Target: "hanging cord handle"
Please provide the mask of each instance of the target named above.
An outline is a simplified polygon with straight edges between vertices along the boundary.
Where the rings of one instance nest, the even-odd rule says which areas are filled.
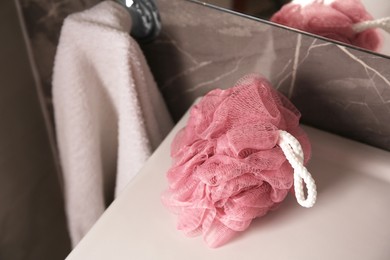
[[[317,194],[315,182],[308,170],[303,166],[304,158],[304,154],[301,146],[298,140],[288,132],[279,129],[279,139],[278,144],[281,149],[294,170],[294,183],[295,195],[298,203],[302,206],[308,208],[312,207],[316,201]],[[302,179],[305,184],[307,189],[307,198],[305,198],[304,190]]]
[[[379,19],[366,21],[354,24],[352,27],[353,30],[357,33],[359,33],[364,31],[368,29],[379,28],[380,28],[384,30],[388,33],[390,33],[390,17],[384,17],[386,18],[381,18]]]

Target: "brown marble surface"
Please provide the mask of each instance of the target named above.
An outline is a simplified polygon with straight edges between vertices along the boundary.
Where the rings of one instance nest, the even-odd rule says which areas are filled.
[[[325,41],[261,22],[224,12],[184,0],[157,0],[163,23],[163,30],[161,36],[153,42],[143,46],[146,55],[153,72],[175,119],[179,119],[195,98],[204,94],[214,88],[226,88],[231,86],[242,76],[249,73],[258,73],[268,78],[276,88],[288,95],[301,111],[305,123],[379,147],[390,150],[390,102],[390,60],[383,57]],[[86,0],[82,1],[68,0],[21,0],[26,23],[49,109],[51,109],[51,75],[55,51],[63,18],[70,13],[79,11],[97,3],[100,0]]]
[[[18,0],[22,8],[24,19],[33,53],[35,61],[35,63],[41,79],[43,88],[42,90],[46,98],[47,108],[52,116],[51,91],[51,87],[52,71],[54,63],[54,59],[57,46],[63,21],[66,17],[68,15],[75,12],[81,11],[94,5],[102,0]]]
[[[70,243],[67,231],[63,199],[60,187],[58,168],[46,126],[45,117],[42,110],[36,84],[30,62],[17,9],[14,1],[0,1],[0,61],[0,102],[1,106],[0,113],[1,120],[0,131],[0,260],[50,260],[64,259],[70,250]]]
[[[143,46],[151,68],[175,119],[179,119],[196,97],[203,95],[213,88],[229,88],[242,76],[249,73],[262,74],[270,80],[274,87],[285,93],[302,112],[304,123],[385,149],[390,151],[390,60],[386,58],[289,30],[187,1],[179,0],[158,0],[163,23],[163,31],[160,37],[150,44]]]

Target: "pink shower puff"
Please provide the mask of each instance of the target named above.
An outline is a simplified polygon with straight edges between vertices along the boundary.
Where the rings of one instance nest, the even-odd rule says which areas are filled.
[[[276,13],[271,17],[271,21],[277,23],[304,31],[346,43],[370,50],[376,51],[380,48],[381,42],[381,38],[377,29],[369,29],[358,33],[353,30],[352,26],[360,22],[372,20],[372,16],[366,11],[360,0],[295,0],[290,3],[285,5]]]
[[[167,174],[169,187],[162,197],[163,204],[179,218],[177,228],[189,236],[203,235],[205,241],[209,247],[217,247],[224,244],[240,231],[247,229],[253,219],[264,215],[282,202],[293,186],[293,170],[278,144],[279,130],[289,131],[301,144],[304,152],[305,164],[310,156],[310,145],[307,136],[299,126],[300,114],[290,101],[273,89],[267,79],[254,75],[248,75],[240,80],[234,87],[226,90],[216,89],[209,92],[191,110],[187,126],[176,135],[171,147],[172,165]]]

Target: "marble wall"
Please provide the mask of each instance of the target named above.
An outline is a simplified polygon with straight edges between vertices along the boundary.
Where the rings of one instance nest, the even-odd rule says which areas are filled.
[[[53,116],[51,100],[51,87],[52,71],[54,63],[54,59],[57,46],[63,21],[67,15],[76,12],[81,11],[94,5],[102,0],[17,0],[19,3],[23,12],[24,19],[33,53],[36,66],[42,82],[42,90],[46,98],[45,102],[51,116]]]
[[[0,113],[1,122],[0,127],[0,260],[25,260],[64,259],[70,249],[70,243],[67,231],[63,199],[60,187],[58,165],[53,152],[53,147],[49,137],[33,71],[30,62],[17,9],[14,1],[0,1],[0,33],[1,37],[0,46],[0,102],[1,106]]]
[[[215,88],[229,88],[242,76],[249,73],[262,74],[270,80],[273,86],[288,96],[302,113],[304,123],[385,149],[390,150],[390,72],[390,60],[385,57],[293,31],[248,17],[244,17],[225,12],[189,1],[177,0],[158,0],[163,23],[163,31],[160,37],[150,44],[142,46],[156,79],[175,119],[179,119],[195,98],[202,95]]]
[[[163,31],[159,38],[151,43],[142,46],[157,81],[175,119],[179,119],[195,98],[214,88],[226,88],[231,86],[242,76],[249,73],[258,73],[265,76],[281,91],[288,95],[302,112],[305,123],[388,150],[390,150],[390,126],[387,122],[390,118],[390,73],[388,69],[390,60],[384,57],[334,43],[246,17],[239,16],[185,0],[157,0],[163,23]],[[64,0],[60,1],[48,0],[21,0],[27,26],[37,65],[42,81],[48,109],[51,110],[51,75],[55,51],[63,19],[70,13],[82,10],[96,3],[100,0]]]

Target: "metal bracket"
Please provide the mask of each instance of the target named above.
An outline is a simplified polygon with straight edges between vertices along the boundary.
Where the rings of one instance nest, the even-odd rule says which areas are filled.
[[[161,21],[159,13],[156,5],[154,0],[117,0],[120,4],[126,8],[130,14],[132,19],[132,24],[131,35],[138,40],[142,42],[148,42],[156,38],[159,34],[161,30]]]

